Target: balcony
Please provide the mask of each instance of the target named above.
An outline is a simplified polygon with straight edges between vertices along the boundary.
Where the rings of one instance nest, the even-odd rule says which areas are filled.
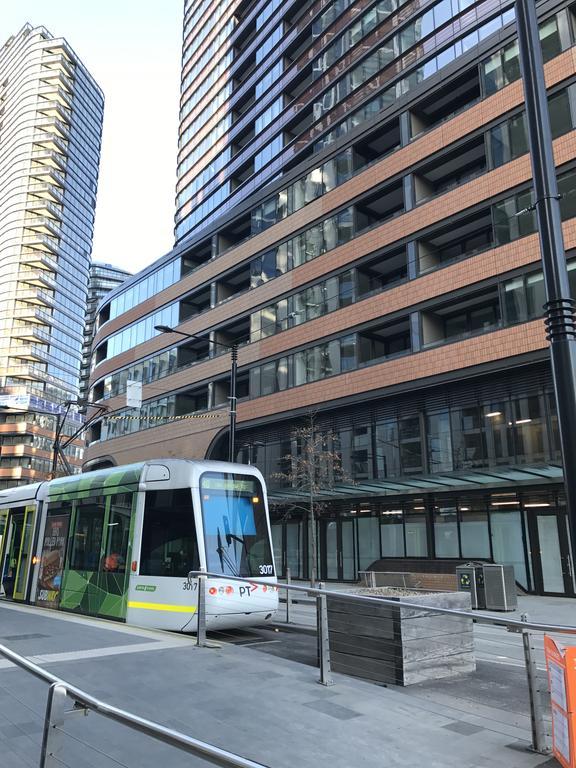
[[[75,66],[71,60],[66,56],[60,53],[52,53],[42,56],[42,65],[47,72],[51,71],[57,72],[64,71],[68,77],[73,79],[75,75]]]
[[[72,92],[74,88],[73,80],[65,73],[63,69],[52,68],[45,71],[40,78],[42,82],[47,83],[45,84],[59,87],[68,92]]]
[[[33,144],[44,149],[56,151],[65,156],[68,156],[68,149],[67,142],[55,134],[47,132],[39,132],[33,136]]]
[[[63,217],[62,209],[48,200],[30,197],[26,203],[26,211],[30,212],[39,217],[44,217],[50,220],[61,222]],[[25,226],[30,226],[28,222],[33,221],[34,223],[34,218],[30,218],[25,221]]]
[[[57,305],[54,297],[41,290],[37,289],[35,290],[17,290],[15,297],[17,301],[23,301],[40,306],[45,306],[53,308]]]
[[[56,288],[56,281],[52,274],[50,273],[39,270],[20,270],[18,277],[19,283],[24,283],[40,287],[44,287],[55,290]]]
[[[52,253],[58,256],[58,249],[59,245],[58,241],[44,235],[38,234],[37,235],[25,236],[22,239],[22,244],[28,248],[35,250]]]
[[[65,171],[66,167],[66,157],[59,153],[49,149],[41,148],[36,150],[32,151],[31,155],[33,162],[32,169],[36,168],[38,163],[45,167],[53,168],[60,171]]]
[[[63,121],[53,117],[45,117],[39,116],[34,124],[36,127],[44,131],[50,131],[62,139],[68,139],[70,131],[70,127],[68,121]]]
[[[486,150],[483,136],[478,136],[455,150],[445,153],[414,173],[414,204],[420,204],[445,193],[468,182],[486,172],[487,168]]]
[[[56,238],[60,237],[61,229],[59,222],[51,218],[40,216],[33,216],[25,218],[24,225],[25,236],[31,236],[36,233]]]
[[[36,321],[44,325],[52,326],[53,319],[51,315],[44,310],[32,305],[15,309],[12,315],[14,319],[19,319],[28,320],[32,322]]]
[[[65,178],[60,172],[48,166],[37,165],[31,168],[30,173],[31,177],[45,183],[51,183],[63,189],[65,186]]]
[[[20,260],[21,263],[32,267],[36,267],[40,269],[45,269],[52,272],[56,272],[58,267],[57,262],[46,254],[40,251],[34,252],[28,253],[22,253]]]
[[[48,331],[44,330],[42,326],[33,324],[31,325],[17,326],[12,328],[10,334],[12,338],[32,342],[37,341],[41,343],[49,343],[51,336]]]
[[[68,110],[64,108],[60,102],[55,100],[46,100],[46,101],[39,103],[37,107],[37,112],[48,117],[58,119],[65,123],[70,123],[70,115]]]
[[[502,327],[502,321],[498,287],[494,286],[483,291],[476,292],[450,301],[421,313],[423,347],[429,347],[451,341],[458,341],[478,334],[495,330]]]
[[[30,196],[35,196],[31,199],[39,199],[51,201],[63,204],[64,202],[64,197],[59,188],[47,183],[31,183],[28,187],[28,192]]]
[[[39,96],[42,98],[59,103],[64,108],[70,110],[72,109],[72,100],[70,94],[64,89],[55,85],[47,84],[39,88]]]
[[[12,345],[10,348],[10,359],[20,361],[27,360],[39,362],[49,362],[50,357],[47,346],[32,344],[30,345]]]

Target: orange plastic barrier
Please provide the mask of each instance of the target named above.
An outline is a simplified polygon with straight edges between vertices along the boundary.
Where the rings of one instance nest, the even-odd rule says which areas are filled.
[[[544,645],[551,697],[553,752],[554,756],[564,768],[576,768],[576,647],[565,647],[558,644],[549,636],[545,636]]]

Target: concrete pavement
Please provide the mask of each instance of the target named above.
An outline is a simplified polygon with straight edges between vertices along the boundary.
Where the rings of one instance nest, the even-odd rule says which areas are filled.
[[[490,702],[478,707],[465,704],[448,691],[429,697],[424,690],[415,695],[408,689],[386,688],[335,674],[336,685],[327,689],[317,683],[317,670],[286,658],[256,652],[256,648],[223,643],[218,649],[194,649],[193,639],[167,633],[150,631],[0,602],[0,643],[45,665],[52,673],[108,702],[276,768],[355,768],[390,768],[425,765],[429,768],[524,768],[556,765],[555,761],[529,752],[527,718],[514,712],[504,713]],[[208,765],[92,714],[87,717],[76,715],[66,723],[62,765],[72,768],[98,768],[118,765],[141,768],[173,768]],[[4,663],[0,664],[0,765],[4,768],[37,767],[47,687],[24,672]],[[281,633],[268,633],[270,648],[282,643]]]

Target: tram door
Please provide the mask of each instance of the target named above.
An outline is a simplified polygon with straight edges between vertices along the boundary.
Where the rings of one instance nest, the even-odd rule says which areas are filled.
[[[32,548],[35,512],[35,507],[31,506],[14,510],[0,510],[0,533],[3,530],[0,552],[2,591],[6,598],[23,601],[25,599],[29,573],[32,557],[31,548]]]

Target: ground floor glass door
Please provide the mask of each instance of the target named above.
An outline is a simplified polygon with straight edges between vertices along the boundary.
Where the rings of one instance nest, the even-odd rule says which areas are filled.
[[[535,511],[528,516],[528,523],[530,538],[535,591],[540,594],[574,595],[574,590],[571,560],[569,550],[568,534],[566,517],[555,509]]]
[[[355,581],[357,574],[357,541],[356,520],[345,519],[325,519],[320,521],[320,575],[323,580],[340,581]]]

